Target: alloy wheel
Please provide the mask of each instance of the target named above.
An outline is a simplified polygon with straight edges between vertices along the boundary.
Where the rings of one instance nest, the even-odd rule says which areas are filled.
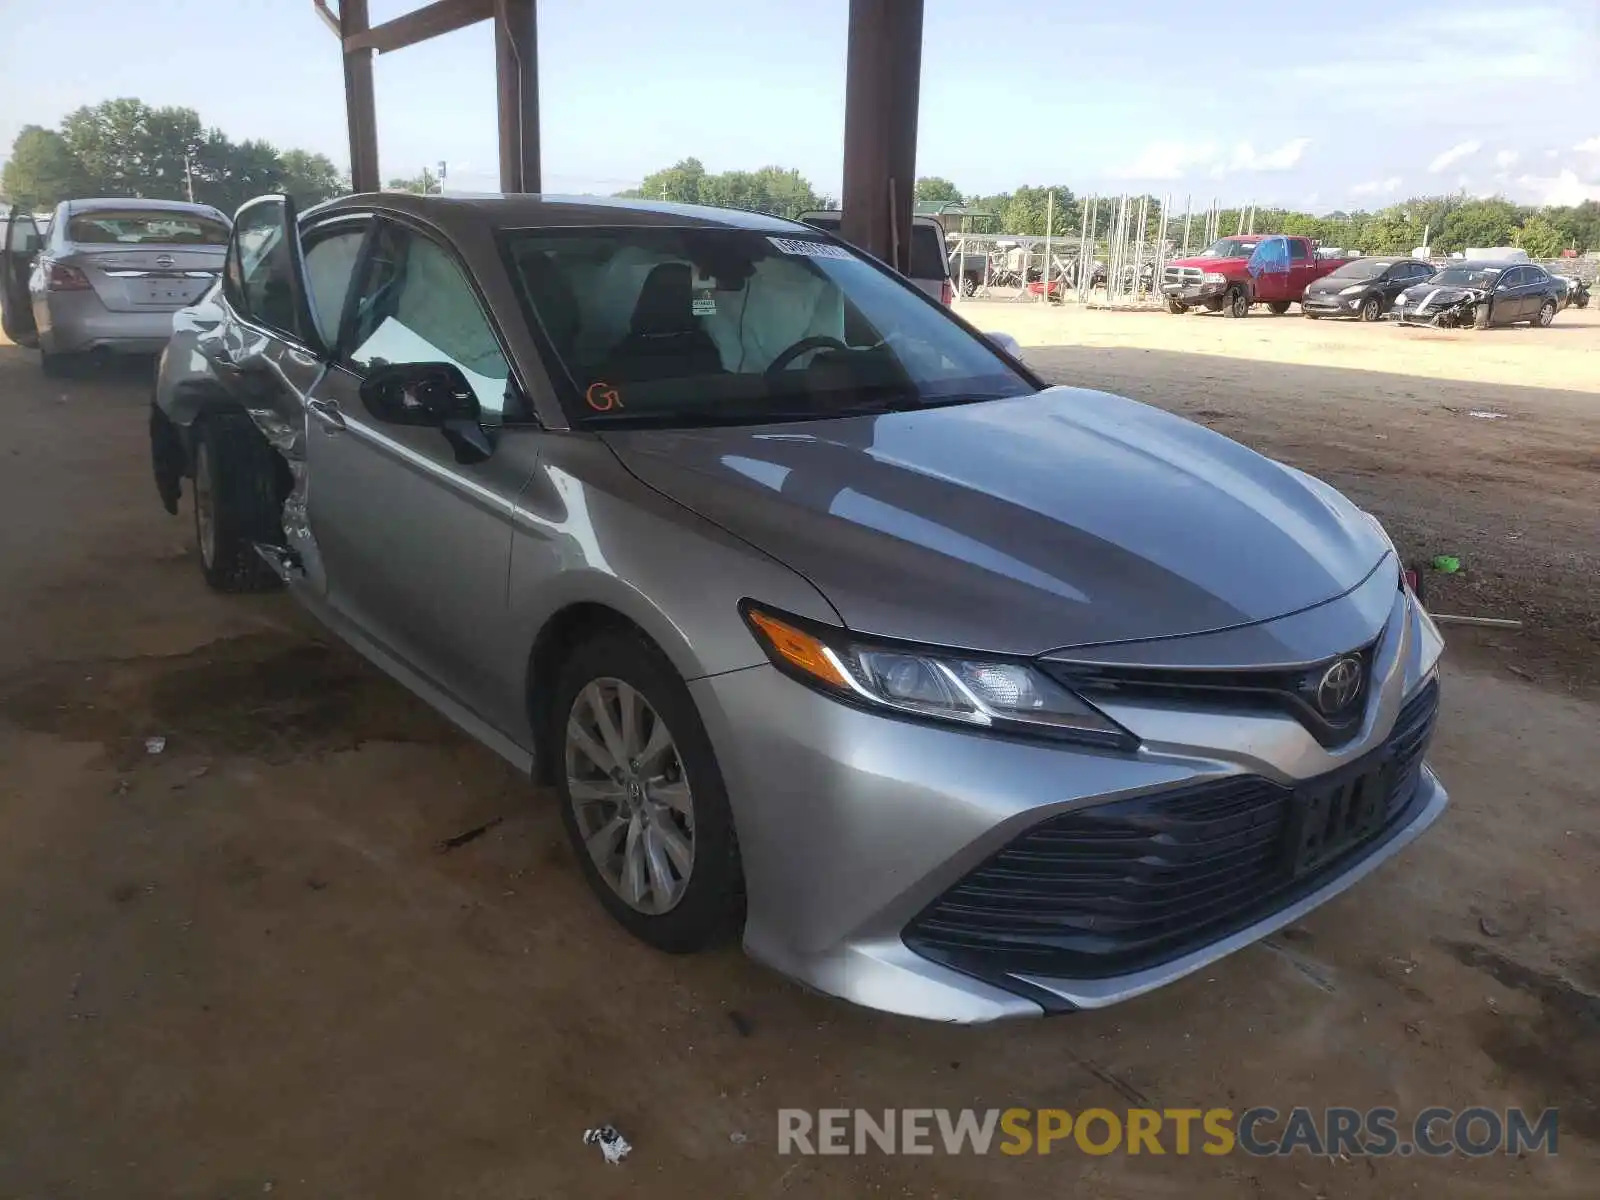
[[[216,533],[215,492],[208,449],[202,440],[197,449],[194,479],[194,498],[197,539],[203,563],[208,567],[214,566],[216,559]]]
[[[679,750],[664,720],[638,690],[618,678],[594,678],[576,695],[566,723],[564,754],[568,796],[583,843],[599,875],[624,903],[640,913],[657,916],[670,910],[682,899],[693,869],[695,846],[693,799]]]
[[[1551,302],[1547,301],[1541,308],[1538,315],[1538,325],[1541,327],[1547,327],[1552,324],[1556,312],[1555,305]]]

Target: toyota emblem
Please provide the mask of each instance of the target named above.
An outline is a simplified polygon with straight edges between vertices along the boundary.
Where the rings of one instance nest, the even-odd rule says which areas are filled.
[[[1342,657],[1328,666],[1317,683],[1315,697],[1317,708],[1327,717],[1341,712],[1354,702],[1361,692],[1363,683],[1361,661],[1352,657]]]
[[[155,258],[155,264],[158,268],[167,269],[171,268],[176,264],[173,255],[162,253]]]

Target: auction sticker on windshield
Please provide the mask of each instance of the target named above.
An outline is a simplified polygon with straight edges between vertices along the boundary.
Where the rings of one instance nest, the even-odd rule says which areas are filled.
[[[768,240],[779,250],[785,254],[798,255],[821,258],[848,259],[852,257],[850,251],[844,247],[829,243],[804,239],[792,239],[769,236]]]

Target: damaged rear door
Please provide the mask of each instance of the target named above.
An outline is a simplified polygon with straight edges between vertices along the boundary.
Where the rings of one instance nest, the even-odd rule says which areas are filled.
[[[16,345],[36,348],[38,339],[29,286],[29,279],[42,246],[42,240],[33,216],[15,205],[9,211],[3,244],[0,248],[0,323],[7,338]]]

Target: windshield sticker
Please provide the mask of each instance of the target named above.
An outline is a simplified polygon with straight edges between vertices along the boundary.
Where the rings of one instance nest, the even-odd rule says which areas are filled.
[[[603,381],[596,381],[589,386],[585,393],[585,402],[593,410],[599,412],[607,412],[624,407],[618,391]]]
[[[769,236],[768,239],[777,249],[786,254],[818,258],[849,259],[853,256],[845,247],[824,242],[805,239],[784,238]]]
[[[717,310],[714,298],[708,294],[693,299],[691,306],[692,315],[699,317],[714,316]]]

